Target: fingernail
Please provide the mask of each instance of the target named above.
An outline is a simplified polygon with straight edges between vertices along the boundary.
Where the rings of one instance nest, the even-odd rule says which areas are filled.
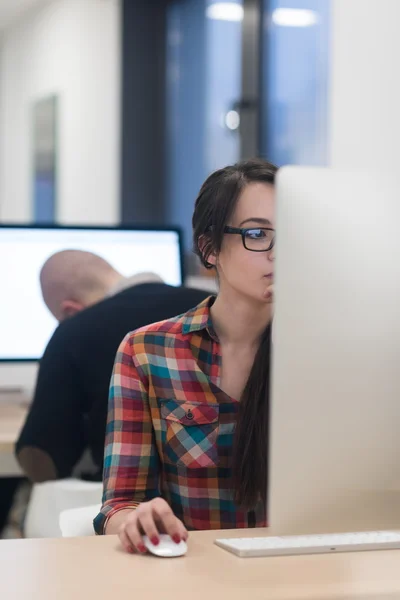
[[[146,548],[143,544],[139,544],[137,548],[138,548],[139,552],[143,554],[144,553],[146,553]]]
[[[130,546],[127,548],[128,553],[134,553],[134,548]]]
[[[181,539],[179,535],[177,534],[176,533],[173,537],[174,542],[177,544],[179,544],[181,541]]]
[[[155,536],[151,538],[151,543],[156,546],[159,545],[159,538]]]

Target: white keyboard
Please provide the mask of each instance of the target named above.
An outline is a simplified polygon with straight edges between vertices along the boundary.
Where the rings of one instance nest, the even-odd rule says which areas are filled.
[[[376,532],[332,534],[276,537],[216,539],[214,543],[226,550],[235,554],[240,557],[261,557],[338,552],[392,549],[400,549],[400,532],[386,531]]]

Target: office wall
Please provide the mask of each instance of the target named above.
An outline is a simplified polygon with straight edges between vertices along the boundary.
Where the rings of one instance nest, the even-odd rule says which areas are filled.
[[[61,223],[115,223],[119,218],[119,133],[120,41],[119,2],[115,0],[57,0],[49,3],[6,31],[0,42],[0,221],[29,221],[32,213],[31,132],[30,111],[35,100],[49,94],[59,94],[60,102],[59,135],[59,182],[57,216]],[[33,386],[38,364],[0,364],[0,387],[19,386],[29,389]]]
[[[6,31],[1,41],[0,52],[0,219],[4,221],[26,221],[32,217],[32,167],[31,120],[32,102],[51,94],[58,94],[60,106],[58,128],[59,134],[57,219],[64,223],[115,223],[119,218],[119,137],[120,39],[119,0],[54,0],[32,14]]]
[[[400,0],[332,0],[332,75],[330,95],[330,160],[332,165],[341,167],[352,165],[358,168],[388,168],[398,170],[398,151],[400,136],[400,90],[398,70],[398,57],[400,53],[400,38],[399,34],[400,8]]]

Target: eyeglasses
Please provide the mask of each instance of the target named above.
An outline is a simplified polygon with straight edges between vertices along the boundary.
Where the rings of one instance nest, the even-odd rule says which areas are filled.
[[[274,247],[275,241],[275,230],[270,228],[238,228],[226,226],[224,230],[225,234],[236,234],[241,235],[244,248],[253,252],[268,252]]]

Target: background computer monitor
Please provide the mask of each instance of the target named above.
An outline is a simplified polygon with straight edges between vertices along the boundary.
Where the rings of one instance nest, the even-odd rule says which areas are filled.
[[[43,302],[39,281],[39,275],[42,265],[53,253],[67,249],[76,249],[90,251],[104,258],[123,275],[129,277],[139,272],[150,271],[160,275],[166,283],[177,286],[183,283],[182,244],[180,230],[173,228],[163,229],[153,228],[58,227],[1,225],[0,230],[0,361],[34,361],[41,357],[48,341],[57,324]]]

